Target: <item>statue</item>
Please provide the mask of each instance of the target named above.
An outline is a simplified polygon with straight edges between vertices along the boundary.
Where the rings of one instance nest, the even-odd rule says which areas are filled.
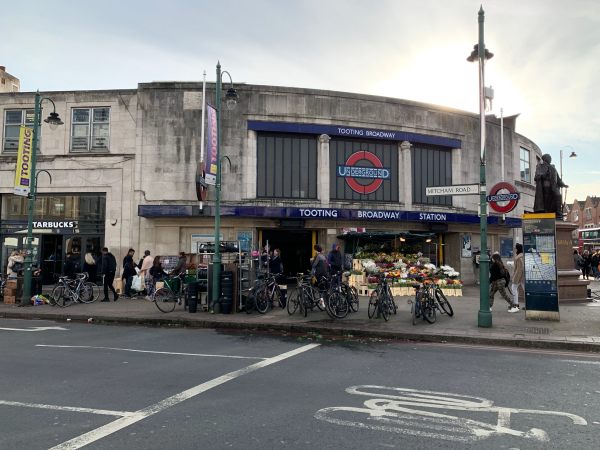
[[[536,168],[534,180],[536,184],[534,207],[534,212],[539,213],[555,213],[557,219],[562,219],[563,215],[563,206],[560,188],[564,187],[569,188],[563,182],[556,169],[551,163],[552,160],[550,154],[544,154],[541,161]]]

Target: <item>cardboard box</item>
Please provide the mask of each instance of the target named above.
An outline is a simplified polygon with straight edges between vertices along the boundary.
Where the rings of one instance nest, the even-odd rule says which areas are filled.
[[[17,280],[15,279],[11,279],[6,281],[6,288],[11,289],[17,289]]]
[[[16,302],[16,297],[13,295],[6,295],[5,293],[4,298],[4,303],[7,304],[15,304]]]

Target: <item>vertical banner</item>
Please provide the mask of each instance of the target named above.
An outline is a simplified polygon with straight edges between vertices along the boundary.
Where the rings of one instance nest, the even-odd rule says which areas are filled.
[[[218,134],[216,109],[207,103],[206,105],[207,121],[207,132],[206,153],[204,159],[205,183],[211,185],[216,185],[217,170],[219,154],[218,153]]]
[[[27,197],[30,192],[32,174],[31,171],[31,163],[33,139],[33,129],[25,126],[21,126],[20,129],[15,177],[14,188],[14,194]]]
[[[556,226],[554,213],[543,213],[539,214],[524,214],[522,219],[525,273],[526,319],[559,320],[559,312],[556,258]]]

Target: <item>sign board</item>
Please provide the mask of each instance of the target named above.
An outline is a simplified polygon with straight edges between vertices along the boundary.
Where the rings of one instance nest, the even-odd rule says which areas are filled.
[[[205,148],[204,163],[204,179],[206,184],[211,185],[216,185],[219,156],[219,152],[217,114],[216,109],[207,103],[206,107],[207,119],[207,140]]]
[[[384,180],[389,179],[391,172],[389,168],[385,168],[379,158],[373,153],[368,151],[360,150],[350,155],[345,162],[345,165],[337,165],[337,175],[344,178],[346,182],[353,191],[360,194],[370,194],[378,190],[382,185]]]
[[[509,183],[505,182],[500,182],[493,186],[490,191],[490,195],[487,196],[487,201],[490,205],[491,209],[498,213],[505,214],[513,210],[517,206],[520,196],[515,187]]]
[[[435,196],[458,195],[474,195],[479,194],[479,184],[469,184],[465,185],[460,185],[440,186],[426,187],[426,196]]]
[[[523,231],[524,262],[525,270],[525,285],[526,319],[559,320],[558,289],[556,261],[556,226],[554,213],[544,213],[542,214],[524,214],[522,223]]]
[[[15,174],[14,189],[14,195],[29,197],[31,186],[31,180],[32,176],[31,169],[31,162],[33,142],[33,129],[25,126],[21,126],[19,135],[17,161]]]

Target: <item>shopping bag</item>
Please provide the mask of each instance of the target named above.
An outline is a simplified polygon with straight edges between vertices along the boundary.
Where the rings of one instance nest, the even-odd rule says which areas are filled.
[[[139,292],[143,290],[143,286],[142,277],[139,275],[135,275],[133,278],[131,288],[134,291]]]

